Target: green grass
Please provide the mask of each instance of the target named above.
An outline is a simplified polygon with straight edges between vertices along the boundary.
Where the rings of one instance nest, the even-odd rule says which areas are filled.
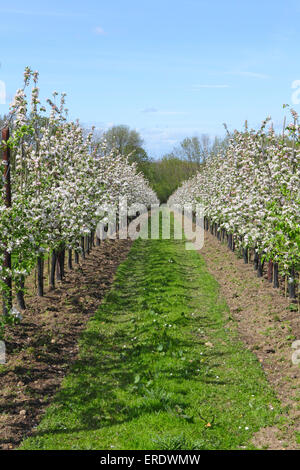
[[[48,409],[34,436],[24,441],[22,449],[212,449],[224,449],[253,448],[250,442],[254,432],[283,420],[280,406],[268,384],[256,356],[245,348],[237,339],[233,323],[228,321],[228,308],[219,296],[217,283],[207,271],[204,261],[196,252],[185,250],[184,242],[171,240],[137,240],[133,245],[127,260],[119,266],[114,286],[89,324],[81,339],[80,357],[64,381],[61,389]]]

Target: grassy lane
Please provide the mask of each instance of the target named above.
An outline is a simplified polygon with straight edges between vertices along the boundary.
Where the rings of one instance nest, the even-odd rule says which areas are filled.
[[[264,426],[279,424],[282,420],[279,404],[267,383],[260,365],[255,356],[243,347],[230,327],[228,307],[218,296],[218,284],[207,271],[203,260],[196,252],[185,251],[184,242],[171,240],[136,240],[127,260],[119,267],[113,289],[107,296],[82,337],[80,358],[64,381],[62,389],[48,410],[35,435],[23,443],[22,449],[225,449],[252,448],[250,443],[253,433]]]

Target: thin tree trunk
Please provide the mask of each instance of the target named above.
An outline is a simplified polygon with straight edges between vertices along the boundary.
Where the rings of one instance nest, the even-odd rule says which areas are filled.
[[[273,287],[275,288],[279,288],[279,274],[278,263],[274,263],[273,270]]]
[[[56,250],[52,250],[51,261],[50,279],[50,287],[51,289],[55,289],[55,275],[57,260],[57,255]]]
[[[259,257],[258,253],[256,250],[254,253],[254,269],[256,270],[258,269]]]
[[[72,249],[69,249],[68,252],[68,267],[71,271],[73,267],[72,264]]]
[[[44,295],[44,262],[43,255],[40,255],[38,258],[37,262],[38,280],[38,296],[43,297]]]
[[[261,260],[261,255],[258,255],[257,271],[257,275],[258,277],[262,277],[263,275],[263,264]]]
[[[270,260],[269,259],[268,266],[268,280],[271,284],[273,280],[273,262]]]
[[[56,264],[56,278],[58,281],[62,281],[61,263],[61,251],[58,251],[57,255]]]
[[[82,236],[81,238],[81,242],[82,256],[84,260],[85,258],[85,249],[84,236]]]
[[[19,283],[19,287],[17,293],[17,299],[18,305],[21,310],[25,310],[26,308],[25,300],[24,298],[24,294],[25,280],[24,276],[21,276]]]
[[[62,281],[65,275],[64,267],[65,261],[65,249],[63,248],[58,252],[57,261],[57,280]]]
[[[228,248],[231,249],[232,249],[232,235],[230,232],[228,235]]]

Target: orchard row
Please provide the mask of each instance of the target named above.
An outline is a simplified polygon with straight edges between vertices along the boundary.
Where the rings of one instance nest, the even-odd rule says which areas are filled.
[[[264,263],[268,262],[268,278],[278,287],[278,274],[285,276],[287,287],[290,291],[290,296],[294,297],[300,265],[300,130],[297,113],[291,109],[292,123],[284,126],[283,131],[280,135],[276,135],[268,117],[258,131],[250,130],[246,126],[243,132],[236,131],[230,136],[228,145],[203,163],[197,175],[183,183],[169,199],[169,204],[191,204],[202,203],[204,211],[206,228],[217,235],[219,239],[226,239],[230,248],[240,250],[247,264],[250,254],[254,254],[254,265],[261,276]]]
[[[0,270],[2,295],[5,301],[4,311],[8,314],[12,304],[11,291],[11,282],[15,285],[19,300],[19,306],[24,308],[24,280],[38,263],[40,285],[43,279],[43,263],[45,258],[52,258],[52,271],[59,270],[62,265],[60,262],[66,250],[75,250],[76,256],[83,253],[85,240],[93,234],[99,221],[103,218],[103,207],[117,205],[120,197],[126,197],[128,204],[141,203],[147,206],[158,201],[155,194],[141,174],[137,172],[135,164],[129,164],[128,159],[115,150],[105,152],[105,141],[101,150],[101,156],[97,154],[97,149],[93,144],[92,132],[88,133],[76,122],[67,121],[67,110],[65,106],[65,93],[60,96],[55,92],[45,105],[41,103],[38,82],[38,73],[26,68],[24,75],[24,87],[18,90],[10,109],[9,118],[1,134],[5,139],[2,143],[3,158],[2,165],[2,196],[0,204]],[[50,279],[54,283],[54,271]],[[42,284],[39,294],[43,294]]]

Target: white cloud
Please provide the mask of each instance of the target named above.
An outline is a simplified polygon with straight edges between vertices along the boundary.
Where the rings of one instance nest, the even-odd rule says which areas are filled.
[[[0,104],[6,104],[6,86],[4,81],[0,80]]]
[[[84,122],[81,122],[81,125],[86,128],[89,129],[93,127],[95,128],[95,131],[99,131],[104,132],[115,125],[115,123],[111,121],[112,122],[108,122],[102,121],[104,122],[94,121],[88,121]]]
[[[158,109],[153,107],[149,107],[142,110],[142,113],[154,113],[158,115],[183,115],[188,113],[181,111],[170,111],[158,110]]]
[[[139,128],[138,130],[142,136],[145,141],[145,146],[150,155],[156,158],[158,158],[165,153],[170,152],[174,146],[178,145],[180,141],[184,138],[189,135],[195,135],[199,133],[199,129],[195,128],[196,127],[191,128],[187,127],[188,128],[176,127],[172,128],[166,127],[157,127],[151,128]]]
[[[100,35],[104,35],[105,33],[105,32],[102,27],[98,26],[94,29],[95,34]]]

